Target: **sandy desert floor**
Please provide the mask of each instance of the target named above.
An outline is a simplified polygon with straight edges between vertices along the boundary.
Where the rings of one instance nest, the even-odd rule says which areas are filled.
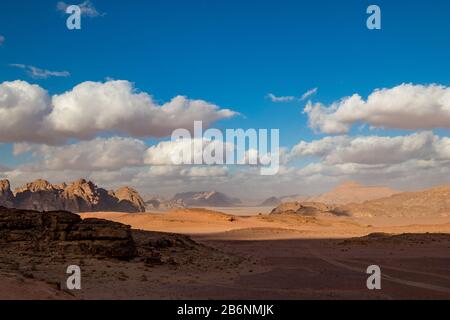
[[[227,277],[205,273],[190,284],[183,283],[173,284],[177,296],[186,298],[181,288],[187,288],[194,298],[261,299],[339,299],[379,298],[386,299],[425,298],[450,299],[450,218],[425,219],[421,218],[411,220],[386,218],[366,219],[342,218],[320,218],[285,215],[275,216],[251,214],[247,216],[234,216],[203,209],[190,209],[161,214],[125,215],[107,213],[87,214],[82,216],[101,216],[130,225],[137,229],[182,233],[189,234],[195,241],[244,260],[233,270],[227,270]],[[366,286],[366,268],[373,264],[379,265],[383,272],[383,287],[381,291],[369,291]],[[165,286],[161,294],[167,298],[173,298]],[[391,237],[382,233],[398,235]]]
[[[135,229],[186,234],[193,236],[202,236],[202,239],[254,240],[299,239],[326,239],[356,237],[378,232],[391,233],[450,233],[450,217],[405,219],[397,218],[364,218],[342,217],[331,218],[325,217],[308,217],[297,215],[288,215],[250,214],[246,216],[237,216],[207,209],[180,209],[169,212],[125,214],[108,212],[86,213],[80,214],[82,218],[102,218],[129,225]]]
[[[36,257],[19,257],[3,256],[0,260],[0,283],[5,283],[11,293],[0,291],[0,299],[10,298],[97,299],[450,299],[450,218],[440,218],[433,220],[402,220],[304,217],[291,215],[267,215],[235,216],[204,209],[184,209],[166,213],[125,214],[117,213],[85,213],[82,217],[97,217],[124,223],[142,231],[133,231],[136,241],[147,241],[148,234],[161,237],[180,237],[171,233],[181,233],[190,236],[197,244],[192,247],[169,247],[161,249],[161,253],[167,263],[149,266],[141,262],[114,261],[106,259],[84,258],[71,261],[50,257],[36,265]],[[65,267],[69,264],[79,264],[82,269],[82,291],[71,291],[61,289],[65,280]],[[380,265],[382,272],[382,290],[369,291],[366,286],[366,268],[372,264]]]

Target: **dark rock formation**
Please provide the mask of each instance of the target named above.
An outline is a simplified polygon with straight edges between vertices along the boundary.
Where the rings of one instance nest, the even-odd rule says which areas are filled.
[[[73,254],[98,256],[121,259],[130,259],[136,257],[137,253],[136,247],[132,237],[130,227],[119,223],[98,219],[88,219],[82,220],[78,215],[64,211],[40,212],[28,210],[8,209],[0,206],[0,242],[22,249],[47,252],[58,252],[62,254]]]
[[[9,207],[13,206],[14,196],[10,188],[10,182],[7,180],[1,180],[0,183],[0,206],[5,206]]]

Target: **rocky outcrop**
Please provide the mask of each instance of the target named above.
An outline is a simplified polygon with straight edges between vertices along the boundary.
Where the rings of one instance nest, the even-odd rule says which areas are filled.
[[[272,210],[271,214],[293,214],[305,216],[347,216],[348,213],[336,207],[328,205],[322,203],[312,202],[289,202],[287,203],[283,203],[274,209]]]
[[[10,182],[7,180],[1,180],[0,183],[0,206],[4,206],[9,207],[13,206],[14,200],[14,196],[11,190],[10,186]]]
[[[81,179],[71,183],[63,190],[62,197],[65,201],[65,207],[62,209],[74,212],[85,212],[108,211],[121,211],[118,205],[119,201],[115,196],[113,191],[108,191],[98,187],[93,182]],[[138,212],[140,211],[136,208],[129,211],[130,212]]]
[[[141,212],[145,211],[145,203],[137,191],[129,187],[124,187],[119,189],[114,193],[119,202],[118,204],[121,209],[120,211],[129,212],[136,209]]]
[[[13,201],[13,207],[30,210],[48,211],[57,210],[65,210],[64,201],[62,197],[62,190],[54,186],[47,181],[43,180],[36,180],[36,181],[29,183],[22,187],[15,190],[15,197]]]
[[[158,196],[151,196],[153,197],[148,197],[145,202],[145,206],[147,210],[159,210],[163,211],[167,210],[178,209],[186,208],[186,205],[182,199],[176,199],[168,200]]]
[[[0,206],[0,241],[9,246],[15,246],[19,250],[31,250],[37,252],[49,252],[67,254],[90,255],[121,259],[130,259],[137,256],[137,250],[131,234],[130,227],[119,223],[98,219],[88,219],[82,220],[78,215],[65,211],[41,212],[28,210],[8,209]]]
[[[235,206],[241,204],[240,199],[236,198],[232,198],[220,192],[212,191],[204,192],[192,192],[180,193],[176,194],[172,200],[177,201],[182,200],[187,206],[194,207],[201,207],[205,206],[214,207],[228,207]]]
[[[97,186],[93,182],[83,179],[68,184],[54,185],[44,180],[37,180],[15,190],[14,195],[11,191],[9,181],[6,180],[0,181],[0,205],[7,207],[12,207],[25,210],[50,211],[64,210],[74,212],[90,212],[107,211],[130,212],[141,212],[145,211],[145,206],[144,202],[137,191],[128,187],[121,188],[115,192],[106,190]]]

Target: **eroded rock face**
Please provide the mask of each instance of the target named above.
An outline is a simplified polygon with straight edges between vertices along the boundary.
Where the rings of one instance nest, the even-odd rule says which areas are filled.
[[[128,187],[121,188],[116,192],[106,190],[97,186],[91,181],[81,179],[69,184],[53,185],[47,181],[43,180],[37,180],[22,187],[15,190],[15,195],[11,192],[9,181],[5,180],[0,182],[0,205],[7,207],[13,207],[26,210],[47,211],[58,211],[62,210],[74,212],[89,212],[108,211],[131,212],[141,212],[145,211],[145,207],[144,202],[137,191]]]
[[[37,180],[31,183],[28,183],[24,186],[15,190],[15,197],[13,201],[14,205],[13,206],[18,208],[30,210],[46,211],[59,210],[64,210],[64,200],[61,196],[62,190],[54,186],[47,181],[43,180]]]
[[[128,212],[133,209],[141,212],[145,211],[145,203],[144,201],[136,190],[129,187],[123,187],[114,192],[115,196],[119,201],[118,205],[122,210],[120,211]]]
[[[322,203],[312,202],[286,202],[288,203],[283,203],[272,210],[271,214],[296,214],[304,216],[347,216],[347,213],[334,206],[328,205]]]
[[[64,210],[75,212],[111,211],[118,211],[118,204],[119,200],[115,197],[113,192],[97,187],[93,182],[81,179],[68,185],[64,190],[62,196],[65,201],[66,206],[65,206]],[[132,208],[130,212],[137,212],[137,208]]]
[[[17,246],[18,248],[44,252],[48,251],[74,254],[100,256],[121,259],[130,259],[137,256],[137,250],[131,234],[130,227],[122,224],[100,219],[87,219],[83,220],[77,215],[66,211],[40,212],[28,210],[10,209],[0,206],[0,241],[7,245]]]
[[[10,188],[10,182],[7,180],[0,180],[0,206],[4,206],[9,207],[13,206],[14,196]]]

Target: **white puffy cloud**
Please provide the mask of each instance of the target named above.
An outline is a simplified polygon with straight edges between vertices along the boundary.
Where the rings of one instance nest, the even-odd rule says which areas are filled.
[[[135,90],[129,81],[85,82],[62,94],[51,97],[42,87],[22,81],[0,83],[0,142],[27,142],[14,144],[15,154],[30,152],[34,156],[31,162],[12,168],[0,168],[1,175],[11,179],[16,185],[38,178],[44,178],[56,183],[85,177],[103,186],[113,188],[129,184],[144,193],[172,193],[185,190],[220,190],[233,196],[250,197],[265,197],[273,195],[299,194],[308,195],[326,191],[339,182],[350,179],[370,184],[381,184],[403,189],[420,188],[447,182],[450,171],[450,137],[441,137],[429,130],[402,136],[330,136],[312,142],[301,141],[288,152],[284,148],[280,149],[281,166],[278,175],[261,177],[258,166],[174,166],[174,161],[183,149],[192,148],[192,140],[163,141],[149,147],[141,139],[120,137],[99,138],[107,133],[116,133],[138,137],[159,137],[169,135],[174,129],[183,128],[191,129],[195,120],[204,120],[204,127],[215,121],[231,117],[234,113],[203,101],[177,97],[162,105],[155,103],[149,94]],[[403,114],[396,108],[402,95],[384,90],[376,91],[365,102],[359,95],[344,99],[331,109],[310,109],[310,122],[314,111],[320,124],[330,129],[342,128],[344,133],[353,123],[361,121],[379,127],[378,120],[386,124],[388,113],[396,121],[411,115]],[[434,109],[440,118],[445,116],[448,95],[445,87],[433,85],[417,90],[416,86],[404,85],[399,87],[399,91],[418,90],[412,110],[421,110],[426,121]],[[202,150],[216,146],[224,151],[235,150],[236,146],[201,138]],[[391,113],[374,107],[381,105],[382,95],[391,103]],[[256,149],[244,153],[245,164],[252,157],[257,159]],[[425,100],[437,102],[431,107],[421,109]],[[236,195],[236,185],[240,189]]]
[[[147,148],[143,141],[130,138],[113,137],[108,139],[99,138],[89,141],[83,141],[78,143],[60,146],[17,144],[14,145],[14,154],[16,155],[27,152],[30,152],[39,159],[38,163],[30,165],[36,169],[41,168],[48,170],[107,170],[120,169],[124,167],[137,166],[143,165],[144,155]]]
[[[434,149],[436,153],[436,158],[440,160],[443,160],[450,159],[450,138],[448,137],[442,137],[436,141],[435,140]]]
[[[164,141],[152,146],[147,150],[145,158],[145,163],[149,165],[169,165],[192,164],[223,164],[226,160],[226,153],[234,150],[234,145],[217,140],[211,140],[203,138],[193,138],[191,139],[180,139],[172,141]],[[214,150],[221,152],[216,154]]]
[[[192,128],[195,120],[202,120],[205,127],[218,120],[233,117],[236,113],[227,109],[221,109],[217,106],[201,100],[191,100],[182,96],[177,96],[169,102],[162,105],[155,103],[149,94],[137,91],[130,82],[118,80],[103,82],[83,82],[68,92],[50,97],[46,91],[40,87],[23,81],[3,82],[0,86],[0,120],[2,124],[0,128],[0,142],[37,142],[51,144],[62,143],[72,138],[83,140],[89,140],[103,133],[118,133],[138,137],[163,137],[171,134],[173,130],[180,128]]]
[[[37,85],[32,85],[23,81],[13,81],[0,84],[0,142],[14,142],[18,141],[41,142],[47,139],[51,144],[56,140],[48,130],[44,123],[45,119],[52,111],[51,99],[46,91]]]
[[[448,176],[450,172],[450,138],[437,136],[431,132],[426,131],[403,136],[386,137],[374,136],[363,136],[357,137],[343,136],[327,137],[314,141],[308,142],[302,141],[292,148],[288,156],[290,161],[303,160],[307,163],[296,169],[293,175],[291,170],[289,174],[294,176],[308,186],[308,190],[323,192],[330,189],[329,186],[348,180],[353,180],[372,185],[384,185],[405,190],[416,190],[441,184],[448,183]]]
[[[196,166],[192,167],[184,168],[181,172],[182,177],[183,176],[194,177],[214,177],[227,176],[229,171],[227,167],[223,166]]]
[[[85,82],[77,86],[71,91],[53,98],[54,109],[49,118],[49,123],[58,131],[68,136],[83,139],[91,138],[100,132],[113,131],[124,133],[137,137],[152,136],[161,137],[170,135],[172,131],[178,128],[191,128],[195,120],[202,120],[205,126],[209,126],[213,122],[225,118],[230,118],[236,114],[228,109],[221,110],[218,106],[199,100],[191,100],[179,95],[161,106],[157,105],[147,93],[137,92],[129,81],[109,81],[105,83]]]
[[[390,164],[401,163],[413,159],[423,160],[436,159],[443,159],[450,160],[450,140],[447,138],[441,138],[435,135],[431,132],[420,132],[409,135],[391,137],[369,136],[352,137],[346,136],[328,137],[310,142],[301,141],[300,143],[293,147],[289,155],[290,160],[311,156],[319,158],[324,163],[329,165],[344,164],[350,163],[367,165]]]
[[[450,87],[435,84],[425,85],[403,84],[390,89],[377,89],[365,100],[358,94],[344,98],[328,106],[318,103],[309,102],[303,111],[308,114],[310,125],[314,130],[330,134],[342,134],[348,132],[353,124],[357,122],[366,123],[374,127],[416,130],[421,129],[450,128]]]

